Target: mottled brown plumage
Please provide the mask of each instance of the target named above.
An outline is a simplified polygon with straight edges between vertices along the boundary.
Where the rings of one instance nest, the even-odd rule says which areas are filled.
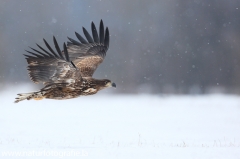
[[[68,99],[77,97],[83,95],[89,95],[96,94],[100,90],[109,87],[116,87],[116,84],[107,79],[101,79],[101,80],[92,78],[93,74],[99,65],[103,61],[109,46],[109,32],[107,27],[105,31],[104,30],[103,22],[101,20],[98,34],[94,23],[92,23],[92,38],[85,28],[82,28],[87,41],[79,34],[75,33],[77,38],[81,42],[68,38],[70,42],[69,41],[66,47],[65,42],[63,46],[63,51],[61,51],[54,36],[53,39],[56,51],[54,51],[46,41],[47,40],[43,39],[45,44],[49,51],[48,51],[37,44],[37,45],[41,51],[35,49],[30,47],[31,51],[26,51],[31,55],[25,55],[28,63],[28,68],[30,79],[35,83],[42,83],[46,86],[39,91],[30,93],[21,93],[16,99],[15,103],[16,103],[25,99],[29,100],[34,99],[39,100],[45,98],[62,100],[60,99]]]

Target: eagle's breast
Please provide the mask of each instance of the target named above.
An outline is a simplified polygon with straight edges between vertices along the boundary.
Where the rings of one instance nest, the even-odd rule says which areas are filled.
[[[97,89],[93,88],[89,88],[85,90],[82,92],[91,94],[93,93],[96,93],[97,91]]]

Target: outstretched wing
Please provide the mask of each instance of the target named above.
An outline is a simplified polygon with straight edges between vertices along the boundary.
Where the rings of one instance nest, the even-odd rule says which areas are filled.
[[[92,21],[91,27],[92,31],[92,36],[88,33],[86,29],[83,27],[83,32],[87,40],[84,39],[81,35],[76,32],[75,31],[76,36],[80,42],[79,42],[68,37],[68,39],[71,41],[67,43],[67,47],[70,59],[79,69],[82,77],[91,77],[96,69],[97,69],[98,65],[103,62],[105,56],[109,46],[109,39],[110,41],[109,35],[109,31],[107,27],[105,31],[104,30],[104,26],[102,20],[101,20],[99,28],[99,35],[96,29],[95,25]]]
[[[48,84],[55,83],[64,83],[68,84],[73,83],[78,80],[81,80],[81,77],[79,69],[70,61],[66,45],[65,46],[65,42],[63,46],[64,48],[64,53],[63,55],[61,51],[55,38],[54,36],[53,39],[54,43],[57,53],[52,49],[45,39],[43,39],[45,44],[49,51],[46,50],[37,44],[36,44],[41,50],[41,52],[35,49],[30,47],[33,51],[29,51],[25,50],[31,55],[25,55],[28,63],[29,76],[34,83],[41,83],[41,82],[46,85]]]

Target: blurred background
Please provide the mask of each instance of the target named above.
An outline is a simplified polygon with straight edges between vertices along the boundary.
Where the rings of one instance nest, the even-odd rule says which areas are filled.
[[[76,31],[83,35],[82,30],[83,25],[89,32],[92,20],[98,28],[101,18],[110,31],[110,48],[104,61],[97,70],[94,75],[95,78],[109,78],[117,84],[117,89],[112,92],[118,93],[185,94],[226,93],[240,93],[240,22],[239,18],[240,14],[240,0],[234,0],[227,1],[217,0],[121,0],[117,1],[113,0],[6,0],[0,0],[0,91],[27,83],[40,88],[42,86],[31,83],[26,69],[27,63],[23,55],[29,46],[36,48],[35,42],[44,46],[42,39],[45,38],[53,47],[52,36],[55,35],[60,45],[67,41],[67,36],[76,39],[74,32]]]

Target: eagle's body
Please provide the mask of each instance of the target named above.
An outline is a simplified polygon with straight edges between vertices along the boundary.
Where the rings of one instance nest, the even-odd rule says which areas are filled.
[[[76,98],[76,97],[96,94],[99,90],[103,89],[103,87],[98,87],[100,86],[99,81],[101,84],[102,80],[98,80],[91,78],[83,78],[83,80],[81,81],[76,82],[73,84],[68,85],[60,83],[58,84],[52,84],[48,85],[43,88],[38,92],[31,93],[31,97],[30,95],[27,99],[33,98],[36,99],[40,99],[44,98],[61,100],[65,99]]]
[[[39,100],[44,98],[55,99],[59,100],[66,99],[75,98],[84,95],[89,95],[96,94],[100,90],[109,87],[116,87],[116,84],[107,79],[103,79],[101,80],[92,78],[93,73],[97,69],[98,65],[102,62],[105,56],[109,46],[109,32],[107,27],[104,35],[104,28],[102,20],[100,23],[99,37],[95,26],[92,22],[92,31],[93,39],[88,33],[84,27],[83,31],[88,41],[83,38],[77,33],[75,33],[80,42],[74,40],[70,38],[67,47],[64,42],[64,48],[61,52],[55,37],[53,38],[55,46],[57,53],[53,50],[45,40],[44,41],[49,51],[47,51],[40,46],[36,45],[43,51],[41,52],[35,49],[31,48],[34,52],[26,51],[32,55],[25,55],[28,63],[28,68],[30,77],[33,82],[38,83],[42,83],[46,86],[39,91],[30,93],[26,93],[18,94],[19,95],[16,99],[15,103],[16,103],[25,99],[29,100],[34,99]]]

